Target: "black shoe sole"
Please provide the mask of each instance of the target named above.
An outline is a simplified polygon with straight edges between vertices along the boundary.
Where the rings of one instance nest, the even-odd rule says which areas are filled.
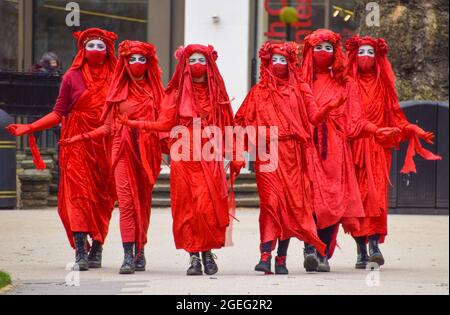
[[[88,264],[90,269],[98,269],[102,268],[102,264],[97,262],[89,262]]]
[[[137,272],[142,272],[146,271],[146,267],[136,267],[135,270]]]
[[[119,274],[124,275],[126,275],[135,274],[135,270],[119,270]]]
[[[88,271],[89,269],[89,265],[88,263],[84,263],[80,264],[79,263],[75,263],[72,269],[72,271]]]
[[[307,256],[304,261],[304,268],[306,271],[307,272],[316,272],[319,265],[319,263],[317,259],[313,256]]]
[[[283,268],[282,270],[277,270],[279,269],[275,268],[275,274],[278,275],[288,275],[289,273],[289,271],[288,270]]]
[[[325,273],[329,273],[331,270],[330,266],[322,265],[320,263],[317,269],[317,272]]]
[[[258,266],[255,266],[255,271],[260,272],[264,272],[268,274],[272,274],[272,272],[270,268],[266,268]]]
[[[379,265],[377,266],[381,266],[385,264],[385,262],[384,258],[382,254],[377,254],[369,257],[369,263],[375,263]]]
[[[217,273],[218,273],[218,268],[214,270],[209,271],[211,270],[206,270],[204,271],[206,275],[213,275]]]
[[[361,263],[360,265],[360,263],[356,263],[358,264],[355,264],[355,269],[365,270],[367,266],[367,263],[363,263],[365,264]]]
[[[189,276],[202,276],[203,274],[203,272],[187,272],[186,275]]]

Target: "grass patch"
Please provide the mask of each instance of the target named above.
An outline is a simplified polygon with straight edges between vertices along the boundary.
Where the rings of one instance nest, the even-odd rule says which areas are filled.
[[[11,279],[9,275],[1,271],[0,272],[0,289],[10,284],[11,284]]]

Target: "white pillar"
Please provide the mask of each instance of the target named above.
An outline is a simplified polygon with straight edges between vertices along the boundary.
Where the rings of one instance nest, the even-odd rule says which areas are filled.
[[[250,4],[250,0],[186,0],[185,19],[185,44],[212,44],[219,53],[218,65],[225,82],[230,99],[235,98],[232,104],[234,112],[237,111],[248,92],[250,71],[249,58]]]

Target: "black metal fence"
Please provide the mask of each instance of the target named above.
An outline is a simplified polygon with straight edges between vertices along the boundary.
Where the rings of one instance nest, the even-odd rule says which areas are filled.
[[[38,118],[50,112],[51,112],[58,94],[62,76],[58,75],[37,74],[31,73],[5,72],[0,71],[0,108],[4,110],[15,119],[16,123],[30,123],[34,121]],[[39,148],[56,148],[59,135],[59,127],[41,132],[35,133]],[[21,137],[17,139],[17,150],[24,150],[28,148],[27,137]]]
[[[448,149],[449,141],[449,104],[444,102],[422,101],[407,101],[400,104],[410,122],[418,124],[425,130],[434,132],[436,136],[434,144],[424,144],[425,148],[442,156],[444,160],[438,161],[427,161],[418,156],[415,159],[417,170],[417,174],[399,174],[401,169],[406,155],[407,144],[403,143],[399,151],[394,152],[393,156],[391,172],[391,179],[393,186],[390,192],[390,203],[391,213],[444,214],[448,214],[449,204],[449,153]]]

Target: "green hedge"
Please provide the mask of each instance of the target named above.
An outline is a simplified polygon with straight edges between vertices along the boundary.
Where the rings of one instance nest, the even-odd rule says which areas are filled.
[[[0,272],[0,288],[2,288],[10,284],[11,284],[11,279],[9,275],[1,271]]]

